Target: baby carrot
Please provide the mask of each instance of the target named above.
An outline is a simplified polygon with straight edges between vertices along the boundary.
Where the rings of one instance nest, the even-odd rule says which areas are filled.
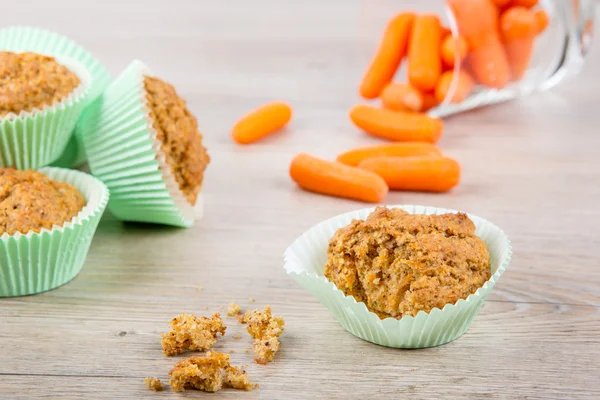
[[[416,17],[413,25],[408,52],[408,77],[410,84],[421,90],[426,91],[433,90],[441,73],[441,59],[440,55],[441,29],[439,18],[433,15],[422,15]]]
[[[441,49],[441,58],[443,63],[445,67],[450,69],[453,68],[457,58],[461,62],[464,60],[467,54],[467,42],[463,37],[459,37],[455,40],[451,34],[444,37],[442,42]],[[458,52],[458,58],[456,56]]]
[[[423,107],[421,111],[425,112],[439,105],[434,93],[424,93],[423,96]]]
[[[501,15],[500,22],[500,31],[510,66],[513,79],[517,80],[521,78],[527,70],[533,51],[535,37],[537,33],[537,23],[533,12],[524,7],[511,7]]]
[[[359,167],[375,173],[383,178],[391,190],[423,191],[434,192],[444,192],[449,190],[456,186],[460,180],[461,169],[459,164],[455,160],[445,157],[382,157],[380,158],[370,158],[360,163]]]
[[[548,26],[550,22],[550,19],[546,11],[542,9],[539,9],[534,11],[534,16],[536,20],[537,34],[541,34]]]
[[[377,98],[386,85],[391,81],[406,53],[411,30],[415,16],[413,13],[402,13],[391,20],[388,24],[376,53],[362,80],[359,91],[362,97],[369,99]]]
[[[460,34],[465,38],[469,49],[467,60],[474,78],[481,84],[494,88],[503,88],[510,80],[510,69],[507,58],[498,33],[498,8],[489,0],[447,0],[456,18]]]
[[[369,158],[382,157],[397,157],[420,156],[441,156],[440,150],[432,144],[423,142],[404,142],[400,143],[389,143],[369,146],[356,148],[343,153],[337,157],[337,161],[347,165],[357,166],[363,161]]]
[[[522,7],[531,8],[537,5],[538,4],[538,0],[511,0],[509,6],[513,7],[518,6]]]
[[[451,71],[447,71],[443,73],[436,87],[435,95],[436,99],[439,103],[443,102],[445,98],[449,95],[449,91],[454,78],[457,77],[455,89],[450,100],[451,103],[458,103],[463,101],[471,92],[474,86],[473,80],[469,73],[463,70],[459,70],[458,75]]]
[[[232,136],[235,141],[241,144],[248,144],[259,140],[277,131],[285,126],[290,121],[292,113],[291,107],[288,104],[280,102],[273,102],[264,105],[248,114],[236,123],[232,131]]]
[[[327,195],[352,199],[368,202],[381,202],[385,197],[389,190],[384,180],[374,173],[339,163],[323,160],[306,154],[300,153],[292,160],[289,172],[292,179],[302,188],[306,190]]]
[[[440,139],[443,129],[443,124],[441,120],[437,118],[432,118],[427,115],[422,113],[398,112],[374,107],[366,105],[357,105],[350,111],[350,117],[354,124],[365,131],[370,135],[393,141],[414,141],[434,143]]]
[[[423,94],[417,89],[408,84],[398,83],[389,83],[381,94],[381,100],[384,107],[396,111],[421,111],[423,104]]]
[[[492,1],[496,6],[501,8],[506,6],[512,1],[510,0],[492,0]]]

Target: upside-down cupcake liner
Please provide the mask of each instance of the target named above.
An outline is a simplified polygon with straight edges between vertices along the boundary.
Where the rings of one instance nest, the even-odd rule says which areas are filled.
[[[67,57],[80,63],[88,72],[90,76],[89,91],[86,101],[86,108],[90,107],[90,103],[101,94],[110,82],[111,77],[106,68],[84,48],[71,39],[57,33],[37,28],[24,26],[11,26],[0,30],[0,50],[20,52],[29,51],[41,53],[57,57]],[[65,149],[59,158],[51,164],[69,168],[85,163],[86,157],[81,140],[77,137],[78,125],[76,127]]]
[[[435,308],[428,313],[421,311],[415,316],[405,316],[400,319],[389,318],[381,319],[374,313],[369,311],[364,302],[358,302],[351,296],[347,296],[323,275],[327,257],[328,242],[338,229],[346,226],[354,219],[365,219],[376,208],[368,208],[340,215],[320,223],[311,228],[302,235],[286,250],[284,258],[284,268],[298,283],[327,307],[343,327],[357,337],[379,345],[398,348],[425,348],[444,344],[454,340],[463,335],[467,330],[494,286],[509,264],[512,253],[510,241],[501,229],[495,225],[477,216],[469,215],[476,227],[476,235],[483,239],[490,252],[491,270],[492,275],[488,281],[474,293],[454,304],[446,304],[443,309]],[[433,214],[456,213],[457,211],[431,207],[404,205],[398,207],[412,214]]]
[[[77,121],[84,107],[88,95],[90,78],[86,69],[79,63],[71,59],[56,56],[56,61],[77,75],[81,83],[67,96],[58,102],[28,111],[23,110],[18,114],[12,113],[0,118],[0,167],[14,167],[18,169],[36,169],[47,165],[59,158],[66,146]]]
[[[88,162],[91,172],[105,183],[111,192],[110,210],[119,220],[163,224],[185,227],[191,226],[194,221],[195,213],[201,213],[201,195],[199,194],[196,206],[192,206],[184,196],[173,176],[161,148],[161,143],[153,126],[153,122],[149,114],[144,83],[144,76],[153,76],[150,71],[142,62],[136,60],[129,65],[116,80],[112,82],[101,97],[97,100],[100,104],[85,115],[83,123],[82,138],[88,158]]]
[[[29,295],[51,290],[70,281],[81,271],[97,226],[109,199],[109,192],[105,185],[97,179],[83,172],[51,167],[38,170],[52,179],[70,184],[79,190],[86,200],[86,206],[70,221],[60,226],[55,225],[50,229],[43,229],[38,233],[31,231],[26,234],[18,233],[11,235],[4,233],[0,238],[0,297],[5,297]]]

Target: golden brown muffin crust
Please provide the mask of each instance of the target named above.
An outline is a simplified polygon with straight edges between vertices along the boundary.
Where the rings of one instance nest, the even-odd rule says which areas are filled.
[[[325,268],[325,276],[347,295],[351,295],[358,301],[364,302],[369,310],[376,313],[382,318],[390,317],[398,319],[405,315],[415,316],[419,311],[429,312],[436,307],[441,309],[448,303],[452,304],[471,295],[491,277],[489,252],[483,240],[475,235],[475,226],[466,214],[422,215],[411,215],[400,209],[389,209],[379,206],[365,221],[355,220],[346,227],[339,229],[329,242],[328,259]]]
[[[17,232],[25,234],[30,231],[39,233],[43,228],[52,229],[53,225],[61,226],[77,215],[86,204],[86,200],[76,188],[66,183],[55,181],[40,172],[29,170],[23,171],[10,168],[0,168],[0,235],[7,233],[11,236]]]
[[[64,99],[80,84],[79,78],[65,66],[58,64],[54,58],[34,53],[17,53],[0,51],[0,118],[12,112],[18,114],[22,111],[30,112],[35,108],[40,109],[46,106],[54,104]]]
[[[162,144],[162,149],[172,173],[182,192],[190,204],[195,204],[203,179],[204,172],[210,160],[206,150],[202,144],[202,136],[198,130],[196,118],[190,113],[184,100],[178,96],[173,86],[157,78],[146,76],[144,80],[147,102],[157,135]]]

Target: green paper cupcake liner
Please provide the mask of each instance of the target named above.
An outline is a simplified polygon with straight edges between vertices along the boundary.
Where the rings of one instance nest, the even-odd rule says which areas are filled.
[[[111,81],[111,77],[106,68],[84,48],[71,39],[57,33],[37,28],[24,26],[11,26],[0,30],[0,50],[15,51],[32,51],[59,57],[67,57],[80,63],[88,72],[90,76],[89,92],[87,97],[86,108],[92,107],[91,102],[99,96]],[[83,164],[87,159],[81,141],[77,136],[78,126],[77,124],[68,144],[59,159],[51,163],[55,166],[70,168]]]
[[[161,143],[154,128],[147,106],[143,79],[145,75],[152,76],[150,71],[141,61],[133,61],[106,90],[99,100],[99,106],[86,115],[81,136],[88,156],[88,162],[91,172],[106,184],[111,192],[110,211],[118,218],[125,221],[145,222],[187,227],[193,225],[195,213],[201,216],[201,197],[200,193],[195,207],[188,203],[171,173],[161,149]]]
[[[68,68],[80,78],[80,84],[69,95],[57,103],[27,112],[22,110],[18,115],[11,113],[0,119],[0,167],[14,167],[20,169],[36,169],[47,165],[59,158],[66,146],[77,121],[84,107],[89,87],[90,78],[88,72],[77,62],[68,58],[56,57],[56,61]]]
[[[81,271],[97,226],[109,199],[109,192],[105,185],[97,179],[82,172],[52,167],[40,168],[40,171],[55,180],[69,183],[79,190],[88,203],[71,221],[59,226],[54,226],[51,230],[43,229],[38,233],[31,231],[26,234],[17,233],[13,235],[3,234],[0,238],[0,297],[7,297],[29,295],[51,290],[70,281]]]
[[[323,275],[327,257],[328,242],[338,229],[348,225],[354,219],[365,219],[376,208],[369,208],[341,215],[325,221],[308,230],[301,236],[286,250],[284,258],[284,268],[298,283],[328,308],[343,327],[357,337],[379,345],[398,348],[423,348],[441,345],[456,339],[464,334],[483,305],[488,295],[509,264],[512,253],[509,239],[497,226],[477,216],[469,215],[476,226],[476,234],[484,240],[490,252],[492,276],[482,287],[465,299],[460,300],[454,304],[446,304],[443,309],[435,308],[428,313],[421,311],[415,316],[405,316],[398,320],[393,318],[380,319],[376,314],[369,311],[364,302],[358,302],[351,296],[347,296]],[[455,213],[458,211],[439,208],[409,205],[396,206],[412,214],[434,214]]]

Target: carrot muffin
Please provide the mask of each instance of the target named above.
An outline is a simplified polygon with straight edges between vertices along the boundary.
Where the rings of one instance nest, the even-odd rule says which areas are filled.
[[[25,234],[31,231],[39,233],[43,228],[50,229],[55,225],[61,226],[66,222],[71,221],[82,209],[86,205],[86,201],[82,194],[75,188],[67,183],[55,181],[40,172],[29,170],[22,171],[9,168],[0,168],[0,235],[6,233],[12,235],[18,232]]]
[[[65,98],[79,86],[80,81],[77,75],[51,57],[29,52],[19,53],[0,51],[0,117],[4,117],[10,113],[18,114],[22,111],[28,112],[58,103]]]
[[[197,317],[192,314],[183,314],[179,315],[172,320],[169,325],[172,329],[170,332],[161,334],[162,338],[161,342],[164,354],[170,356],[183,353],[188,350],[193,351],[203,351],[209,349],[217,340],[217,334],[225,335],[226,327],[218,312],[209,319],[205,317]]]
[[[271,308],[268,304],[263,311],[259,310],[249,311],[240,318],[240,323],[248,323],[247,331],[254,339],[253,346],[253,350],[257,356],[254,361],[259,364],[265,364],[273,360],[275,354],[280,348],[279,336],[283,333],[284,327],[284,320],[280,317],[272,316]]]
[[[215,392],[220,390],[223,386],[241,390],[245,390],[249,391],[258,386],[251,382],[246,372],[236,367],[230,365],[230,356],[226,354],[214,352],[208,352],[204,357],[191,357],[176,363],[173,369],[169,372],[170,378],[169,384],[174,391],[181,392],[187,389],[194,389],[209,392]]]
[[[210,160],[206,150],[202,143],[202,136],[198,130],[197,120],[188,110],[185,100],[178,96],[173,86],[155,77],[145,76],[144,81],[147,103],[157,136],[162,145],[162,151],[173,175],[182,193],[189,203],[194,205],[202,184],[204,172]]]
[[[437,307],[441,309],[448,303],[454,304],[460,299],[464,299],[481,287],[491,276],[489,251],[482,239],[475,235],[475,226],[466,214],[422,215],[410,214],[400,209],[389,209],[379,206],[365,221],[355,220],[347,226],[338,230],[329,242],[327,262],[325,266],[325,276],[347,295],[353,296],[357,301],[364,302],[369,310],[379,315],[382,319],[388,317],[399,319],[406,315],[414,316],[420,311],[428,312]]]

